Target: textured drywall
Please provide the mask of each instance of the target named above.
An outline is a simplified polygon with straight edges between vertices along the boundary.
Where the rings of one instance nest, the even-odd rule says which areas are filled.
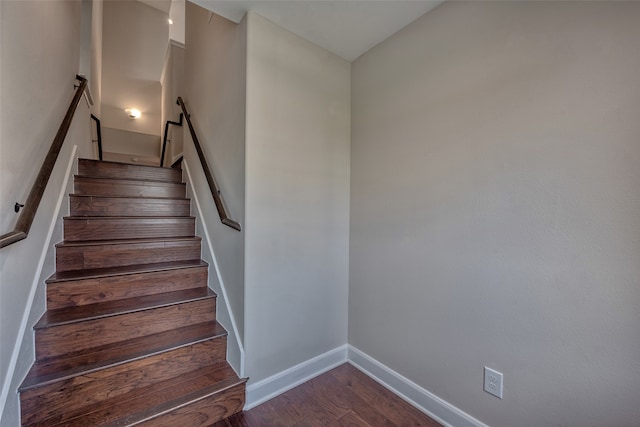
[[[640,49],[640,2],[447,2],[359,58],[352,66],[352,149],[349,343],[481,421],[495,427],[525,426],[637,426],[640,418],[640,246]],[[504,372],[504,400],[481,391],[484,365]]]
[[[246,373],[254,383],[326,352],[346,343],[348,263],[350,96],[350,64],[331,53],[279,27],[251,11],[248,15],[247,70],[245,312]]]

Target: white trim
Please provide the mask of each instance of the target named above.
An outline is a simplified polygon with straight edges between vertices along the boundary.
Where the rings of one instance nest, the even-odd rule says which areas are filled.
[[[13,378],[19,354],[26,330],[29,317],[42,272],[53,234],[58,218],[63,201],[67,191],[68,182],[71,175],[71,170],[75,162],[78,146],[74,144],[67,167],[56,205],[41,253],[32,282],[27,304],[23,313],[19,331],[14,346],[6,377],[2,389],[0,396],[0,418],[3,414]]]
[[[180,157],[183,157],[183,153],[181,152],[174,156],[173,157],[171,161],[171,164],[175,163]]]
[[[453,427],[488,427],[487,425],[442,399],[405,377],[356,348],[348,345],[348,359],[351,364],[388,389],[430,417],[446,426]]]
[[[185,47],[185,43],[180,42],[173,39],[170,39],[169,41],[169,45],[173,45],[172,46],[184,49]]]
[[[205,221],[200,221],[205,234],[205,240],[212,258],[214,268],[216,272],[222,295],[221,296],[224,302],[230,318],[232,329],[232,334],[237,344],[240,354],[240,368],[239,377],[245,377],[245,353],[243,345],[241,341],[239,332],[233,311],[228,299],[224,283],[211,241],[210,235],[207,227]],[[193,186],[193,181],[191,177],[187,160],[183,158],[182,167],[187,177],[187,181],[190,188],[190,192],[200,219],[204,218],[197,195]]]
[[[90,110],[93,105],[94,105],[94,101],[90,90],[89,79],[83,74],[77,74],[80,76],[86,79],[87,81],[87,85],[83,94],[86,102]]]
[[[246,402],[244,410],[248,410],[265,402],[289,390],[314,378],[319,375],[347,362],[347,344],[341,346],[294,366],[274,375],[253,384],[249,384],[246,389]]]

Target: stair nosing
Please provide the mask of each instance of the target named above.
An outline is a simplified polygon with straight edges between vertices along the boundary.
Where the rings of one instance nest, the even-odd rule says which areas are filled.
[[[188,198],[176,197],[168,197],[146,196],[130,196],[108,195],[102,195],[98,194],[94,195],[90,194],[86,194],[70,193],[69,196],[72,197],[95,198],[106,198],[127,199],[148,200],[146,199],[157,200],[168,200],[184,202],[189,202],[192,200]]]
[[[120,220],[132,220],[151,219],[155,220],[172,219],[182,219],[195,220],[195,217],[190,215],[179,216],[175,215],[164,215],[158,216],[142,215],[138,216],[124,215],[101,216],[79,215],[72,215],[68,216],[64,216],[63,219],[66,220],[76,221],[77,220],[107,220],[111,221]]]
[[[107,318],[129,314],[142,312],[176,305],[217,298],[217,294],[208,287],[206,295],[184,299],[178,299],[166,302],[158,303],[148,306],[138,306],[114,312],[103,313],[85,317],[49,323],[45,320],[47,313],[55,312],[59,310],[72,311],[74,308],[81,307],[86,311],[90,305],[94,307],[101,305],[106,305],[107,303],[103,302],[80,306],[70,307],[52,310],[48,310],[33,327],[34,331],[45,330],[51,328]],[[130,298],[117,301],[122,302],[128,300],[142,299],[165,294],[174,294],[187,293],[184,291],[175,291]],[[188,290],[197,289],[198,288],[192,288]]]
[[[121,276],[183,269],[208,267],[208,263],[201,259],[196,261],[174,261],[161,263],[137,264],[130,266],[118,267],[118,271],[107,271],[115,268],[111,267],[91,269],[73,270],[61,272],[57,272],[51,275],[46,281],[47,284],[59,283],[98,278]],[[76,273],[77,275],[69,274],[69,277],[56,278],[56,273]],[[90,271],[96,273],[81,275],[80,272]]]
[[[119,165],[130,166],[145,168],[159,169],[166,170],[176,170],[173,168],[160,166],[141,164],[136,164],[121,162],[110,160],[105,160],[89,159],[82,158],[78,159],[83,162],[92,163],[106,163]]]
[[[227,379],[175,399],[170,400],[162,405],[156,405],[144,412],[150,412],[155,408],[166,405],[170,407],[163,411],[157,412],[143,418],[130,420],[128,426],[134,426],[154,419],[172,412],[179,409],[215,395],[223,393],[232,388],[247,383],[247,378],[236,378]],[[108,424],[107,426],[118,426],[118,424],[127,418],[121,418]],[[219,384],[224,384],[221,388]]]
[[[225,378],[214,383],[197,389],[187,394],[172,398],[165,399],[149,407],[144,408],[132,413],[124,414],[119,417],[105,424],[101,424],[102,427],[133,426],[145,422],[174,410],[208,397],[224,392],[235,386],[246,384],[247,378],[239,378],[234,371],[234,376],[230,378]],[[88,411],[76,411],[76,415],[61,422],[65,425],[75,423],[87,416],[102,409],[91,407],[85,407]],[[208,368],[223,369],[228,368],[233,370],[226,360],[225,360],[191,371],[190,374]],[[167,383],[176,379],[174,378],[144,388],[137,393],[147,394],[159,390],[153,390],[154,386]],[[103,405],[111,400],[121,401],[123,396],[119,396],[113,399],[108,399],[102,402]],[[62,425],[59,421],[53,425]],[[166,410],[161,409],[167,406]],[[162,387],[161,391],[167,387]]]
[[[110,177],[87,175],[80,175],[76,174],[74,177],[74,183],[76,179],[89,179],[102,180],[121,181],[134,182],[155,183],[173,185],[187,186],[185,182],[171,181],[152,179],[135,178],[119,177]]]
[[[200,343],[228,336],[228,333],[217,320],[205,323],[211,323],[213,328],[220,329],[223,331],[213,331],[211,335],[190,341],[184,341],[177,344],[173,344],[153,350],[136,356],[126,355],[101,362],[96,362],[86,365],[82,365],[73,369],[67,369],[59,372],[57,377],[55,372],[44,376],[45,380],[40,381],[33,380],[31,384],[23,385],[30,378],[27,376],[17,391],[21,392],[45,386],[59,381],[63,381],[74,377],[89,374],[131,362],[145,359],[146,358]],[[44,359],[43,362],[51,362],[51,359]],[[134,338],[137,339],[143,339],[149,336]],[[56,356],[62,358],[68,355]],[[166,332],[154,334],[158,335]],[[36,366],[37,361],[33,364]],[[188,327],[193,327],[193,324]],[[83,369],[88,366],[89,368]]]

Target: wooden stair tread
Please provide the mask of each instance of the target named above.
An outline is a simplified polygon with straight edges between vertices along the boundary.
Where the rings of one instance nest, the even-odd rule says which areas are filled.
[[[171,168],[147,165],[136,165],[114,161],[101,161],[89,159],[79,159],[78,175],[83,176],[97,176],[108,177],[114,175],[117,177],[123,176],[152,177],[170,182],[181,180],[182,176],[181,172]]]
[[[143,196],[136,197],[124,195],[102,195],[80,194],[70,194],[69,198],[70,210],[70,216],[89,216],[93,217],[102,216],[152,216],[156,217],[169,215],[176,216],[189,216],[191,211],[191,201],[183,195],[180,197],[155,197],[151,196],[141,197]]]
[[[195,217],[187,215],[181,216],[165,215],[161,216],[68,216],[63,218],[64,224],[64,241],[105,240],[124,239],[134,236],[143,238],[191,237],[195,235]]]
[[[89,221],[102,220],[112,221],[131,220],[152,220],[175,219],[194,219],[196,218],[190,215],[184,216],[176,215],[154,216],[88,216],[84,215],[84,216],[77,215],[75,216],[66,216],[62,218],[65,220],[85,220]]]
[[[186,184],[182,182],[166,181],[162,181],[151,179],[144,179],[120,177],[116,178],[110,177],[102,177],[82,176],[76,175],[74,179],[73,192],[76,194],[118,196],[149,197],[164,198],[186,198]]]
[[[217,294],[208,288],[208,264],[201,259],[201,238],[196,235],[196,223],[181,170],[152,166],[79,159],[72,192],[69,196],[69,214],[63,218],[64,241],[55,245],[56,272],[47,279],[47,310],[34,327],[36,359],[20,387],[22,424],[32,426],[119,426],[160,427],[209,425],[243,410],[247,379],[240,379],[226,360],[227,332],[216,320]]]
[[[148,200],[157,201],[178,201],[183,202],[185,201],[190,202],[190,199],[182,197],[165,197],[143,196],[116,196],[102,195],[80,194],[72,193],[68,195],[72,197],[83,198],[108,199],[124,199],[132,201],[144,201]]]
[[[34,327],[35,330],[56,326],[130,313],[205,299],[215,298],[216,294],[208,288],[194,288],[185,290],[144,296],[132,298],[64,308],[53,310],[47,310]]]
[[[189,260],[187,261],[177,261],[147,264],[142,264],[120,267],[114,267],[90,269],[56,272],[46,280],[46,283],[54,283],[68,281],[107,277],[110,276],[120,276],[151,272],[165,271],[197,267],[206,267],[209,265],[202,260]]]
[[[55,244],[56,248],[64,247],[83,246],[89,246],[94,245],[98,246],[105,245],[114,245],[148,243],[176,242],[183,241],[201,241],[200,236],[189,236],[185,237],[166,237],[148,238],[126,239],[102,240],[65,241]]]
[[[150,419],[208,396],[226,391],[232,387],[245,384],[247,380],[238,378],[234,370],[225,362],[194,370],[187,374],[138,389],[81,409],[67,415],[62,419],[56,419],[46,420],[42,425],[52,426],[61,425],[68,427],[105,426],[126,426]]]
[[[175,349],[184,346],[228,335],[226,331],[216,320],[136,338],[121,342],[113,343],[56,357],[42,361],[38,361],[34,364],[20,387],[19,392],[41,386],[63,379],[78,375],[92,372],[112,366]]]
[[[74,179],[82,181],[93,180],[97,182],[105,182],[107,181],[112,184],[139,185],[146,186],[150,185],[167,186],[186,186],[186,184],[182,182],[170,181],[154,179],[119,177],[115,178],[111,177],[84,175],[74,175]],[[162,197],[154,196],[153,198],[166,198]],[[165,197],[174,199],[177,197]],[[86,195],[86,193],[80,193]]]

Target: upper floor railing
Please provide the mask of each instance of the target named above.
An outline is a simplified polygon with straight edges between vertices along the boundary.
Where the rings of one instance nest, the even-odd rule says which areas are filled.
[[[183,113],[181,113],[179,118],[179,122],[178,122],[167,120],[165,124],[162,148],[160,164],[160,168],[164,166],[164,161],[165,157],[168,138],[169,129],[169,125],[182,126],[183,122]]]

